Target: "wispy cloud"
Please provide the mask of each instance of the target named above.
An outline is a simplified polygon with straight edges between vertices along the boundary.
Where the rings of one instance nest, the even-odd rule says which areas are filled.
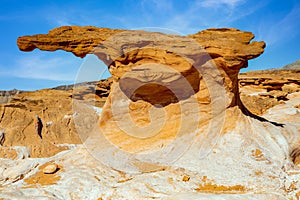
[[[83,14],[85,15],[80,14],[80,10],[76,8],[72,7],[70,7],[69,6],[68,11],[63,10],[56,7],[52,7],[48,10],[50,10],[50,12],[48,12],[44,15],[46,20],[52,25],[54,26],[58,26],[77,25],[81,25],[85,23],[85,20],[81,18],[87,17],[88,13]],[[89,20],[91,24],[92,22],[92,18]],[[55,15],[52,14],[55,13]]]
[[[214,7],[227,6],[228,6],[232,8],[236,7],[236,6],[241,4],[245,2],[245,0],[202,0],[201,2],[201,0],[197,2],[197,4],[203,7],[209,8]]]
[[[19,57],[15,62],[12,67],[8,69],[3,67],[0,68],[0,76],[9,76],[21,78],[38,79],[46,80],[61,81],[74,81],[76,76],[77,70],[81,64],[80,60],[75,58],[71,59],[71,57],[65,55],[61,56],[56,55],[56,57],[51,56],[47,55],[47,57],[39,54],[32,55]]]
[[[245,0],[203,0],[201,1],[194,1],[189,4],[189,7],[182,12],[179,11],[173,12],[173,17],[165,23],[166,27],[177,29],[179,31],[187,34],[194,33],[199,30],[211,27],[229,27],[233,25],[237,21],[253,13],[265,5],[266,4],[258,3],[253,5],[247,5],[247,9],[240,9],[248,2]]]
[[[300,25],[300,21],[295,19],[300,19],[300,5],[295,5],[282,19],[278,21],[270,20],[266,22],[262,22],[262,24],[260,24],[260,37],[264,39],[267,43],[268,45],[272,45],[278,42],[283,42],[289,40],[293,38],[297,35],[299,34]]]
[[[157,27],[166,28],[186,34],[194,33],[196,31],[210,27],[229,26],[236,21],[249,15],[256,11],[262,3],[257,3],[253,5],[247,5],[247,9],[240,10],[240,7],[247,3],[250,0],[197,0],[185,2],[185,3],[167,0],[143,0],[138,3],[135,1],[128,1],[126,5],[120,4],[125,7],[119,9],[124,10],[128,6],[131,11],[122,13],[107,12],[107,11],[97,7],[88,9],[81,8],[77,4],[64,8],[55,6],[48,8],[47,13],[43,10],[39,11],[45,13],[43,15],[52,26],[73,25],[93,25],[103,27],[110,27],[121,28],[134,29],[132,28],[151,27],[155,26]],[[131,12],[136,14],[129,13]]]

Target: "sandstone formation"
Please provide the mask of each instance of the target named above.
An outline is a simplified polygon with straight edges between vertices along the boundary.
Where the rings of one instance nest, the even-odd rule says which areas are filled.
[[[253,71],[239,74],[239,80],[240,94],[242,101],[249,110],[254,114],[261,115],[265,113],[265,111],[274,106],[280,104],[284,104],[288,100],[287,95],[300,91],[300,70],[285,70],[281,69],[279,70],[273,70]]]
[[[81,141],[76,133],[74,124],[70,126],[68,124],[72,123],[72,107],[70,94],[64,92],[48,90],[44,90],[39,92],[29,92],[16,95],[9,103],[0,106],[0,116],[2,116],[0,120],[0,126],[4,131],[4,139],[2,143],[3,146],[25,146],[29,147],[30,157],[37,157],[52,156],[60,151],[67,149],[67,147],[61,146],[56,146],[57,144],[72,143],[77,144]],[[41,135],[39,135],[36,129],[37,121],[36,117],[40,118],[43,125],[41,128]]]
[[[30,36],[19,37],[17,42],[21,51],[31,51],[36,48],[47,51],[64,50],[70,52],[79,57],[83,57],[89,54],[95,54],[107,65],[111,73],[115,79],[121,78],[123,74],[136,66],[147,63],[155,63],[164,64],[172,67],[180,73],[187,73],[191,68],[190,64],[183,60],[183,58],[175,54],[183,51],[184,57],[191,57],[200,53],[198,62],[205,62],[208,58],[205,53],[207,52],[214,61],[224,72],[221,72],[225,81],[225,86],[232,96],[237,92],[237,75],[240,69],[247,66],[247,61],[261,55],[265,46],[265,42],[250,42],[255,36],[249,32],[243,32],[236,29],[230,29],[226,28],[220,29],[210,29],[188,36],[192,40],[182,37],[171,35],[166,36],[158,33],[149,33],[142,31],[132,31],[116,30],[86,26],[88,27],[68,26],[64,26],[52,30],[47,34],[41,34]],[[233,106],[237,104],[237,98],[235,97],[230,97],[230,102]],[[185,48],[190,42],[189,49]],[[199,44],[197,45],[191,42],[195,41]],[[203,51],[199,50],[200,45]]]
[[[30,51],[36,48],[51,51],[62,49],[81,57],[91,53],[97,55],[108,67],[113,77],[109,92],[98,122],[93,122],[93,109],[87,102],[93,102],[90,95],[82,95],[82,89],[75,87],[72,95],[73,109],[77,114],[73,118],[83,144],[75,146],[52,157],[40,159],[1,159],[0,198],[38,197],[42,196],[51,199],[212,199],[297,199],[300,195],[300,171],[297,162],[299,144],[300,114],[298,106],[300,102],[300,94],[291,82],[280,83],[282,92],[289,91],[285,104],[278,104],[259,117],[249,112],[240,101],[238,82],[239,69],[247,66],[247,61],[260,55],[265,47],[264,42],[251,42],[254,34],[233,29],[209,29],[186,37],[139,31],[128,31],[105,29],[93,27],[76,27],[72,26],[54,29],[47,34],[21,37],[17,41],[21,50]],[[53,174],[44,174],[41,170],[50,163],[55,163],[63,169]],[[267,88],[259,88],[271,93],[279,88],[268,80]],[[244,91],[249,91],[245,80],[240,82]],[[273,95],[280,101],[282,94],[276,91]],[[264,87],[265,79],[258,82],[259,87]],[[42,132],[42,141],[47,136]]]
[[[10,101],[14,95],[21,93],[23,92],[15,89],[14,90],[6,91],[0,91],[0,104],[2,104],[6,103]]]
[[[38,98],[37,101],[41,101],[45,107],[52,104],[54,100],[52,98],[56,99],[61,98],[56,90],[61,90],[66,92],[65,97],[73,95],[73,99],[84,100],[98,107],[102,107],[110,91],[110,86],[112,81],[111,77],[110,79],[92,83],[85,83],[81,88],[76,90],[76,94],[71,92],[74,85],[66,86],[61,86],[45,91],[28,92],[15,97],[12,102],[2,106],[7,108],[0,123],[1,127],[0,145],[4,145],[4,132],[7,140],[4,147],[1,148],[1,157],[17,158],[16,152],[11,146],[21,145],[31,148],[32,144],[32,139],[26,140],[21,140],[21,138],[28,137],[28,133],[23,131],[28,129],[27,120],[34,120],[34,117],[37,112],[29,111],[24,108],[31,104],[33,98]],[[288,100],[287,95],[295,92],[299,92],[299,85],[300,79],[298,70],[266,70],[264,71],[250,72],[239,74],[239,81],[240,93],[242,101],[251,112],[258,115],[262,115],[270,108],[278,104],[282,104]],[[60,117],[57,116],[57,111],[55,115],[49,113],[49,119],[42,118],[43,121],[51,121],[58,126],[60,131],[53,129],[52,131],[56,139],[46,137],[43,139],[58,144],[70,143],[68,144],[81,143],[77,136],[77,132],[74,126],[73,120],[69,123],[63,125],[52,119],[59,119],[73,112],[71,106],[72,98],[68,98],[67,102],[62,104],[64,109]],[[66,148],[54,148],[53,152],[48,150],[49,143],[43,142],[38,146],[35,140],[36,145],[34,148],[36,153],[31,153],[30,157],[44,157],[52,155]],[[25,105],[23,110],[29,114],[16,114],[21,109],[12,104],[21,104]],[[7,126],[12,121],[3,119],[13,117],[17,119],[19,118],[24,119],[16,122],[10,127]],[[20,138],[9,139],[15,132],[19,132]],[[72,139],[66,140],[63,138],[68,134],[72,135]],[[34,130],[34,124],[31,122],[31,129]],[[45,112],[46,114],[52,108],[47,108]],[[47,98],[43,98],[45,93],[48,93]],[[42,109],[34,105],[36,110]],[[31,139],[35,133],[33,131],[30,137]],[[51,127],[49,122],[46,128]],[[9,143],[7,141],[9,140],[14,142]],[[58,136],[58,132],[63,133]],[[18,93],[17,91],[11,98]],[[7,94],[6,90],[3,94]],[[46,149],[47,151],[41,150]]]
[[[70,144],[79,144],[81,141],[77,133],[78,128],[74,123],[74,119],[79,113],[74,112],[72,108],[72,100],[75,99],[86,103],[90,105],[90,109],[95,108],[95,106],[102,107],[106,98],[110,87],[109,85],[110,79],[92,83],[87,83],[77,86],[76,93],[71,90],[65,90],[69,87],[63,87],[41,90],[33,92],[24,92],[14,95],[9,102],[0,106],[0,146],[0,157],[8,157],[17,158],[15,150],[10,147],[15,146],[22,146],[27,147],[28,154],[25,154],[30,157],[45,157],[52,156],[63,150],[69,149]],[[81,114],[86,117],[84,122],[89,121],[97,120],[97,115],[89,116],[84,113]],[[37,117],[40,121],[40,132],[37,132]],[[83,126],[84,130],[90,127]]]
[[[138,152],[157,145],[164,145],[163,137],[166,143],[177,134],[182,115],[178,115],[179,101],[189,99],[194,93],[197,100],[191,103],[203,104],[200,108],[204,119],[200,123],[205,123],[208,119],[221,113],[228,107],[239,105],[237,76],[240,68],[247,67],[247,61],[258,56],[262,53],[265,46],[265,42],[250,42],[254,37],[253,33],[240,31],[236,29],[210,29],[185,37],[140,31],[127,31],[100,29],[93,27],[79,27],[69,26],[51,30],[48,34],[42,34],[31,36],[18,37],[18,47],[24,51],[30,51],[36,48],[51,51],[60,49],[71,52],[78,56],[83,57],[88,53],[97,55],[108,67],[114,79],[111,92],[103,109],[100,124],[102,130],[112,143],[127,151]],[[167,117],[164,126],[160,127],[155,122],[151,123],[162,130],[149,141],[145,141],[142,145],[140,140],[128,136],[115,122],[121,122],[124,129],[130,129],[133,135],[139,135],[142,129],[137,128],[133,130],[130,121],[126,124],[122,122],[128,121],[127,110],[127,105],[118,108],[118,113],[113,115],[112,98],[119,99],[114,102],[126,100],[130,103],[130,114],[137,126],[144,127],[152,120],[145,114],[157,105],[165,107]],[[185,132],[195,132],[194,128],[198,126],[198,124],[187,125]],[[219,98],[219,103],[211,104],[212,110],[209,105],[212,97]],[[221,85],[213,86],[208,79],[213,79]],[[152,132],[153,127],[149,126],[141,132]],[[164,116],[160,115],[154,117],[159,121]],[[193,114],[188,116],[192,118],[197,114],[196,109]],[[196,105],[190,105],[189,110]],[[119,96],[123,94],[128,97]],[[208,88],[207,84],[211,84]]]

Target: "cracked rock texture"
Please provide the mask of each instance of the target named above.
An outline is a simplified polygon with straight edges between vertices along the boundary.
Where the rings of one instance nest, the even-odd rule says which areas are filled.
[[[280,104],[284,104],[288,99],[288,95],[300,91],[300,69],[288,70],[281,69],[277,70],[269,70],[253,71],[239,74],[239,80],[240,94],[242,101],[249,110],[254,114],[261,115],[265,113],[265,111],[274,106]]]

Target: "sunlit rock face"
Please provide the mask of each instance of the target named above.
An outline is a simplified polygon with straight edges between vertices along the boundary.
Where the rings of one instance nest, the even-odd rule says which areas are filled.
[[[277,105],[282,104],[289,100],[289,95],[300,91],[300,69],[287,70],[284,68],[282,69],[277,69],[257,71],[253,71],[245,73],[241,73],[239,76],[239,82],[240,88],[241,98],[246,107],[250,109],[254,114],[259,115],[263,115],[268,109]]]
[[[180,36],[140,31],[113,30],[103,28],[70,26],[53,29],[47,34],[19,37],[18,42],[19,49],[30,52],[36,48],[49,51],[64,50],[80,57],[93,53],[106,64],[112,75],[113,81],[98,122],[93,124],[95,128],[78,131],[83,144],[49,158],[34,161],[27,159],[5,162],[4,175],[0,180],[6,189],[1,191],[0,197],[19,197],[20,193],[14,192],[17,186],[23,196],[46,196],[50,198],[109,199],[177,199],[282,199],[299,197],[299,168],[293,162],[297,163],[297,146],[299,142],[299,114],[296,107],[299,100],[298,92],[292,92],[291,101],[287,101],[285,106],[275,108],[262,117],[255,116],[244,107],[239,97],[238,74],[240,69],[247,66],[247,61],[262,54],[265,46],[265,42],[250,42],[254,37],[252,33],[226,28],[205,30],[192,35]],[[40,188],[33,180],[47,178],[48,174],[41,173],[45,165],[54,163],[61,169],[50,175],[52,182]],[[87,112],[83,105],[82,110],[78,109],[78,124],[83,126],[89,123],[88,117],[81,117],[81,113]],[[276,109],[281,110],[281,115],[276,115]],[[13,165],[20,166],[11,170]],[[93,191],[89,190],[93,184]]]
[[[124,73],[139,65],[147,63],[157,63],[171,67],[180,73],[188,73],[191,68],[191,64],[196,64],[197,68],[212,59],[221,72],[227,92],[233,93],[231,99],[231,106],[237,105],[237,98],[233,97],[237,92],[237,74],[241,68],[247,67],[247,61],[256,57],[262,54],[265,46],[265,42],[250,42],[255,36],[251,33],[228,28],[204,30],[192,35],[185,37],[140,31],[134,31],[118,30],[103,28],[99,28],[88,26],[84,27],[72,26],[64,26],[52,30],[47,34],[41,34],[30,36],[25,36],[18,38],[18,45],[21,51],[31,51],[36,48],[47,51],[64,50],[70,52],[79,57],[83,57],[89,54],[96,54],[109,68],[111,73],[115,79],[121,78]]]
[[[195,132],[198,125],[221,113],[228,107],[232,107],[239,104],[237,77],[240,68],[247,67],[247,61],[258,56],[263,52],[264,42],[250,42],[254,37],[252,33],[240,31],[236,29],[210,29],[185,37],[140,31],[126,31],[106,29],[91,27],[62,27],[52,30],[47,34],[20,37],[17,44],[21,50],[29,51],[35,48],[52,51],[59,49],[69,51],[80,57],[93,53],[106,63],[114,79],[111,92],[104,107],[100,121],[100,127],[112,143],[119,144],[121,148],[136,152],[140,151],[145,148],[152,148],[158,144],[165,145],[163,141],[167,143],[178,134],[178,128],[186,126],[181,121],[181,102],[185,104],[184,112],[201,113],[201,120],[188,120],[194,121],[194,125],[186,125],[193,128],[184,130],[188,132]],[[148,126],[149,131],[154,128],[149,123],[156,126],[157,134],[144,144],[140,139],[129,137],[122,126],[131,127],[139,121],[140,126]],[[131,136],[142,134],[142,128],[130,128]],[[113,104],[118,106],[118,113],[113,112]],[[218,98],[219,103],[215,103],[212,110],[212,96],[214,102]],[[138,118],[138,113],[145,113],[142,118]],[[158,121],[162,121],[163,126],[159,128]],[[150,109],[152,116],[146,116]],[[122,104],[118,101],[129,101]],[[127,141],[122,145],[120,141]],[[125,113],[136,113],[129,115]],[[194,115],[189,115],[191,119]],[[193,103],[185,103],[191,101]]]

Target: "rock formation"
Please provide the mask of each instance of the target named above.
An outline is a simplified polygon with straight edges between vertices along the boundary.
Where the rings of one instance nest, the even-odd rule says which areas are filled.
[[[55,144],[71,143],[75,144],[81,142],[75,131],[75,125],[66,127],[67,124],[72,123],[72,118],[67,116],[72,116],[72,107],[70,94],[58,91],[44,90],[45,91],[33,92],[28,92],[17,95],[8,103],[0,106],[0,125],[1,129],[5,129],[4,136],[3,146],[28,146],[31,157],[38,157],[53,156],[60,151],[68,148],[61,146],[60,147]],[[41,130],[40,121],[43,120],[43,127]]]
[[[95,54],[107,65],[114,79],[111,92],[104,107],[100,121],[100,126],[106,137],[110,137],[110,141],[126,151],[138,152],[159,145],[165,145],[163,141],[167,144],[170,139],[175,137],[181,124],[181,116],[178,112],[180,101],[184,102],[192,96],[196,101],[191,100],[190,105],[184,109],[196,112],[188,116],[192,118],[201,113],[203,117],[202,121],[190,120],[200,124],[221,113],[228,107],[233,107],[239,105],[238,86],[237,76],[240,69],[247,66],[247,61],[258,56],[262,53],[265,46],[265,42],[250,42],[255,36],[249,32],[243,32],[236,29],[210,29],[185,37],[140,31],[126,31],[103,29],[92,27],[79,27],[71,26],[62,27],[52,30],[47,34],[42,34],[31,36],[18,37],[18,47],[24,51],[30,51],[36,48],[43,50],[53,51],[59,49],[71,52],[78,56],[83,57],[87,54]],[[142,141],[124,133],[124,129],[128,130],[133,135],[138,135],[142,132],[152,132],[154,127],[149,126],[149,122],[155,119],[159,120],[151,123],[162,130],[148,141]],[[162,113],[155,115],[150,119],[147,113],[154,109],[154,112],[159,112],[155,105],[163,106],[166,113],[166,122],[162,128],[156,123],[163,118]],[[132,124],[127,115],[127,104],[122,107],[120,102],[118,106],[117,113],[113,113],[112,103],[126,100],[130,105],[130,116],[136,125]],[[194,132],[198,124],[190,124],[184,132]],[[192,107],[199,107],[192,103],[201,104],[198,114]],[[218,103],[210,98],[219,98]],[[214,78],[213,84],[209,81]],[[119,124],[115,121],[122,123],[121,128]],[[143,129],[136,126],[147,127]]]
[[[106,99],[110,89],[110,79],[101,81],[82,84],[75,86],[63,86],[51,89],[47,89],[31,92],[23,92],[19,94],[15,94],[7,104],[0,105],[0,147],[0,157],[7,157],[16,158],[16,150],[11,147],[16,146],[23,146],[27,148],[29,157],[45,157],[52,156],[61,151],[69,149],[69,144],[78,144],[82,143],[77,133],[78,128],[74,123],[74,118],[78,114],[72,110],[72,100],[75,99],[79,101],[83,101],[91,107],[86,109],[98,108],[94,106],[102,107]],[[86,120],[92,121],[98,119],[96,114],[92,116],[84,115]],[[76,92],[71,89],[76,87]],[[83,126],[84,130],[89,127]]]
[[[230,29],[226,28],[220,29],[209,29],[186,37],[182,37],[171,35],[166,36],[158,33],[149,33],[141,31],[132,31],[116,30],[92,27],[63,26],[52,30],[47,34],[41,34],[30,36],[25,36],[18,38],[18,45],[20,50],[25,51],[31,51],[36,48],[48,51],[62,50],[70,52],[79,57],[84,57],[88,54],[95,54],[107,65],[111,73],[115,79],[121,78],[124,73],[139,65],[147,63],[155,63],[164,64],[172,67],[180,73],[186,73],[193,67],[188,63],[178,56],[173,54],[184,51],[185,58],[193,55],[204,54],[203,58],[199,59],[204,63],[206,59],[211,60],[205,55],[206,51],[216,64],[224,72],[220,72],[223,76],[226,87],[231,96],[229,101],[232,106],[237,105],[237,75],[240,69],[247,67],[247,61],[256,57],[262,54],[265,46],[265,42],[250,42],[255,36],[249,32],[243,32],[236,29]],[[189,48],[185,48],[188,43],[192,43]],[[192,42],[197,42],[200,47]]]
[[[10,101],[14,95],[18,94],[23,92],[24,91],[20,91],[15,89],[14,90],[6,91],[0,91],[0,104],[2,104],[6,103]]]
[[[249,110],[253,113],[258,115],[262,115],[270,108],[279,104],[283,104],[290,99],[288,99],[288,95],[296,92],[300,92],[300,70],[281,70],[269,70],[253,71],[239,74],[239,84],[241,96],[242,101]]]
[[[0,184],[4,185],[5,189],[0,188],[2,198],[37,197],[41,195],[48,198],[77,199],[210,199],[218,198],[227,199],[297,199],[300,195],[300,172],[297,161],[299,143],[300,115],[297,106],[300,102],[300,92],[292,92],[287,95],[288,100],[271,108],[261,117],[256,116],[248,111],[239,99],[238,74],[240,69],[247,66],[247,61],[260,55],[265,47],[264,42],[251,42],[254,34],[233,29],[209,29],[186,37],[139,31],[114,30],[92,27],[77,27],[71,26],[54,29],[47,34],[20,37],[17,44],[21,50],[30,51],[36,48],[52,51],[61,49],[82,57],[89,53],[97,55],[107,66],[114,77],[98,123],[91,121],[96,119],[83,114],[89,112],[85,103],[79,104],[84,98],[79,89],[72,93],[74,111],[76,111],[75,124],[83,129],[78,131],[84,144],[46,159],[33,161],[28,159],[0,160],[2,173]],[[61,169],[52,174],[45,174],[41,171],[50,163],[54,163]],[[49,177],[51,184],[45,180]],[[44,139],[47,134],[42,133]],[[43,187],[39,188],[39,182]]]

